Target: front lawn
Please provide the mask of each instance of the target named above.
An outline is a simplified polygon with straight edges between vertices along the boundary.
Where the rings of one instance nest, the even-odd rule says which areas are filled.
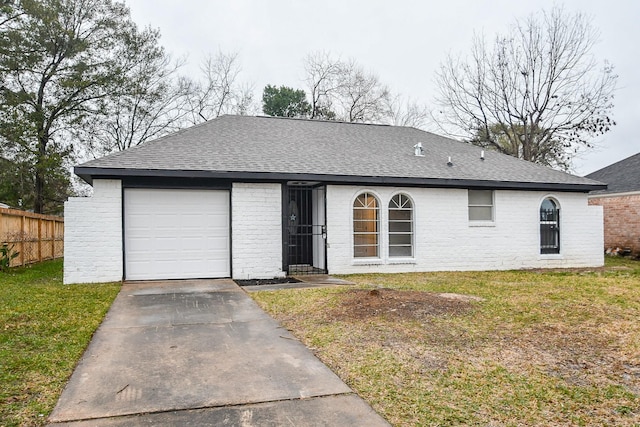
[[[92,285],[62,285],[62,260],[39,263],[29,267],[12,269],[4,273],[0,272],[0,426],[43,425],[46,421],[75,366],[114,299],[120,287],[119,283]]]
[[[535,425],[599,425],[640,426],[640,262],[610,258],[605,269],[562,271],[463,272],[361,275],[344,276],[358,286],[257,292],[250,295],[308,346],[351,387],[395,426],[487,425],[504,426]]]

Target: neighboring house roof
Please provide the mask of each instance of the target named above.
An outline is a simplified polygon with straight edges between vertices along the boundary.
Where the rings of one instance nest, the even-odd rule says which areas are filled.
[[[638,153],[606,167],[592,173],[585,177],[600,181],[608,184],[608,189],[595,191],[592,194],[604,194],[623,193],[640,191],[640,153]]]
[[[75,168],[75,173],[89,182],[95,177],[114,177],[137,176],[273,180],[321,181],[327,183],[345,183],[457,187],[519,188],[576,191],[588,191],[605,188],[603,184],[589,179],[572,175],[491,151],[485,151],[485,160],[480,159],[482,148],[409,127],[267,117],[237,116],[222,116],[213,120],[105,157],[87,162]],[[420,141],[424,148],[424,157],[415,156],[413,146]],[[447,165],[450,156],[453,166]]]

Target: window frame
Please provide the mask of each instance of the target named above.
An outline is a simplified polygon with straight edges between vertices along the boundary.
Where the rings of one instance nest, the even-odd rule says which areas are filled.
[[[556,198],[547,196],[542,199],[539,205],[538,211],[539,237],[539,251],[540,255],[559,255],[561,252],[561,234],[562,230],[561,223],[561,213],[560,204]],[[554,210],[545,209],[547,216],[543,220],[543,206],[546,201],[552,202]],[[548,212],[554,212],[551,220],[548,219]],[[549,242],[543,239],[552,239],[554,244],[549,244]],[[548,231],[543,228],[549,228]]]
[[[401,192],[392,195],[387,206],[387,243],[388,257],[391,259],[411,259],[415,257],[415,226],[414,222],[415,214],[414,201],[408,194]],[[392,236],[405,236],[410,235],[410,242],[399,244],[392,243]],[[400,255],[392,255],[392,248],[401,248],[404,247],[409,247],[410,251],[408,255],[404,254]],[[409,224],[409,231],[392,231],[392,224],[402,224],[400,223]],[[409,219],[392,219],[392,212],[409,212]]]
[[[495,190],[491,189],[467,189],[467,202],[468,208],[467,212],[468,216],[468,221],[473,224],[491,224],[495,223],[496,214],[495,213]],[[490,192],[491,196],[491,204],[471,204],[471,192]],[[486,208],[489,207],[491,212],[490,219],[472,219],[471,212],[473,208]]]
[[[361,191],[354,199],[352,206],[352,236],[353,242],[352,247],[352,251],[353,258],[357,260],[370,259],[380,259],[380,252],[381,248],[380,244],[381,236],[380,230],[381,220],[380,198],[370,191]],[[358,244],[358,236],[374,236],[375,244]],[[371,247],[375,248],[375,255],[359,255],[356,248],[366,248]],[[367,212],[372,211],[374,215],[374,219],[364,219],[358,218],[357,211]],[[374,223],[374,231],[359,231],[364,227],[357,227],[356,224],[363,225],[367,223]],[[369,198],[375,203],[375,207],[372,207]],[[360,200],[364,195],[364,201]]]

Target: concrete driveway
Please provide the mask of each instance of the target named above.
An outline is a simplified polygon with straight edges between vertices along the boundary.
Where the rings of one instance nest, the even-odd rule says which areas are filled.
[[[304,346],[262,310],[232,280],[185,280],[125,283],[72,376],[49,419],[52,426],[117,426],[144,425],[243,426],[357,426],[385,426],[389,425]]]

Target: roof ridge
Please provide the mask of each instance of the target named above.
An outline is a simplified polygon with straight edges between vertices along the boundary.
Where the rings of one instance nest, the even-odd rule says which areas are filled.
[[[261,115],[251,116],[231,115],[229,116],[244,117],[252,117],[262,119],[294,120],[297,121],[305,121],[317,123],[338,124],[358,125],[377,126],[392,127],[413,128],[408,126],[398,126],[390,124],[379,123],[357,122],[351,122],[340,120],[336,120],[316,119],[301,117],[289,117],[275,116]]]

